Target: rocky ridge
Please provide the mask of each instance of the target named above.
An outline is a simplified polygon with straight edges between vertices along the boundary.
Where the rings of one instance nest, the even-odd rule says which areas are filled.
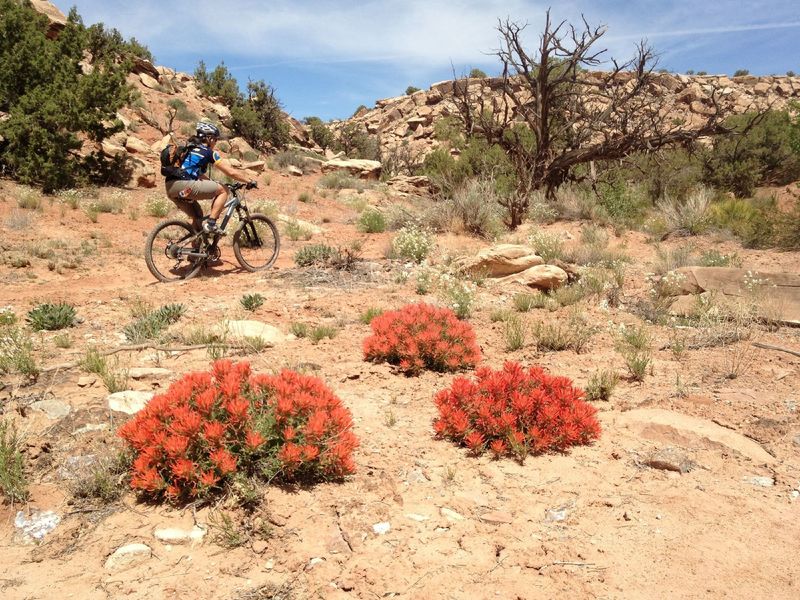
[[[423,157],[440,144],[434,137],[434,125],[439,119],[458,114],[458,108],[454,99],[454,89],[463,94],[465,85],[470,95],[482,94],[485,98],[502,95],[502,78],[467,79],[434,83],[428,90],[420,90],[412,94],[378,100],[372,110],[362,109],[351,118],[333,125],[340,128],[347,123],[362,124],[370,134],[379,135],[382,151],[390,152],[405,144],[412,156]],[[706,116],[713,113],[711,93],[716,89],[724,115],[740,114],[752,109],[785,109],[792,100],[800,100],[800,77],[748,76],[729,77],[724,75],[694,76],[666,73],[658,73],[649,92],[654,96],[663,98],[666,109],[690,126],[701,124]],[[528,93],[520,80],[514,83],[514,92],[522,97]],[[631,73],[622,73],[619,77],[622,82],[630,80]],[[603,73],[590,73],[589,76],[602,77]]]

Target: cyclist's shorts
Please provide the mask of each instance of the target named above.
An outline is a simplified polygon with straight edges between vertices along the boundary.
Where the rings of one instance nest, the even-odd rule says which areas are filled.
[[[219,189],[219,184],[210,180],[175,180],[166,182],[166,191],[169,198],[174,200],[181,199],[185,200],[212,199],[217,196]]]

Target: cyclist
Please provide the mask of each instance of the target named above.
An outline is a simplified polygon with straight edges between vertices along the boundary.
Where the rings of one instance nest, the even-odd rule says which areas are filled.
[[[206,174],[209,165],[213,165],[226,175],[247,184],[249,188],[257,188],[257,182],[249,179],[245,172],[234,167],[214,149],[220,137],[220,130],[214,124],[206,122],[197,122],[196,135],[188,140],[188,151],[180,168],[180,178],[168,177],[165,182],[167,195],[178,207],[192,219],[192,225],[197,232],[202,228],[205,233],[224,235],[223,231],[219,229],[216,222],[223,211],[228,192],[223,185],[212,180]],[[213,199],[209,217],[203,219],[203,212],[197,200]]]

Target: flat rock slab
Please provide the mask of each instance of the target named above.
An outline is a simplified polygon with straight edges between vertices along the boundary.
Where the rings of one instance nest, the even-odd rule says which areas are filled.
[[[680,438],[693,438],[732,450],[759,464],[772,464],[777,461],[762,446],[750,439],[736,432],[706,420],[663,409],[638,409],[611,416],[616,424],[636,431],[643,437],[657,441]]]
[[[152,551],[150,547],[144,544],[138,543],[123,546],[119,548],[106,559],[105,566],[105,570],[114,571],[146,561],[152,556]]]
[[[109,395],[106,399],[109,409],[116,412],[120,412],[131,415],[135,414],[142,410],[154,395],[154,393],[150,392],[128,390],[119,392]]]
[[[752,271],[745,269],[722,267],[682,267],[672,273],[679,275],[676,284],[681,295],[697,295],[707,293],[716,293],[731,297],[740,297],[747,296],[752,288],[760,288],[769,304],[765,309],[765,316],[778,319],[787,324],[800,325],[800,275],[795,273],[769,272]],[[677,312],[685,311],[690,303],[679,299],[673,309]]]
[[[136,367],[128,370],[129,377],[135,380],[150,379],[164,379],[168,378],[172,375],[172,371],[168,369],[152,367]]]
[[[155,529],[153,534],[155,538],[163,543],[173,545],[192,545],[203,540],[207,533],[207,530],[195,525],[192,529],[188,530],[175,527],[164,527]]]
[[[229,338],[240,340],[247,338],[256,338],[262,340],[267,346],[272,346],[286,341],[286,336],[277,328],[271,325],[258,321],[244,320],[242,321],[229,321],[218,326],[220,333],[226,333]]]
[[[32,409],[42,412],[49,418],[53,420],[57,420],[65,417],[69,415],[71,411],[71,406],[64,402],[56,400],[42,400],[33,403],[31,406]]]
[[[285,223],[294,223],[310,232],[314,235],[318,235],[324,233],[324,229],[312,223],[298,219],[292,216],[283,214],[278,214],[276,219],[280,222]]]

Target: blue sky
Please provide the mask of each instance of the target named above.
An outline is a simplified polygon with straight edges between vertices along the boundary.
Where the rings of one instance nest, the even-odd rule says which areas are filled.
[[[548,3],[526,0],[364,0],[360,3],[335,0],[246,0],[175,2],[148,0],[58,0],[53,3],[66,13],[75,4],[87,24],[101,21],[146,44],[155,55],[157,63],[191,73],[201,58],[211,67],[223,60],[243,86],[249,78],[271,82],[288,112],[298,118],[315,115],[325,119],[349,117],[360,104],[371,107],[378,99],[402,94],[409,84],[422,88],[477,67],[491,74],[498,72],[497,59],[490,54],[498,45],[497,18],[527,22],[531,45],[535,45]],[[591,24],[607,24],[608,31],[600,43],[616,58],[630,58],[636,41],[645,37],[660,54],[660,66],[680,73],[690,69],[727,74],[744,67],[754,74],[783,74],[790,69],[800,73],[800,13],[797,0],[720,0],[704,3],[693,0],[553,0],[553,18],[578,22],[582,12]]]

